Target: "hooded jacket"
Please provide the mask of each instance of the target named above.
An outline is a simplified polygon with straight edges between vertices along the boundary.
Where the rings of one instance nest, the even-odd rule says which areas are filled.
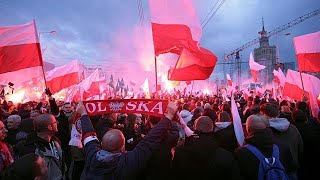
[[[276,138],[281,142],[288,145],[292,154],[293,159],[296,164],[299,165],[301,160],[300,159],[303,152],[303,141],[301,136],[297,128],[288,121],[287,119],[283,118],[273,118],[269,120],[271,129],[272,129],[275,138]]]
[[[21,156],[31,153],[34,153],[44,158],[46,165],[48,169],[48,180],[58,180],[65,179],[65,174],[67,169],[64,161],[64,157],[63,152],[61,148],[60,141],[54,136],[53,135],[50,142],[48,142],[41,138],[36,135],[36,133],[32,133],[30,134],[29,134],[25,143],[21,150],[20,155]]]
[[[216,122],[215,124],[216,128],[215,126],[214,138],[220,146],[230,152],[234,152],[234,150],[238,147],[238,143],[236,138],[233,124],[230,122]]]
[[[254,146],[266,157],[272,157],[273,145],[274,144],[278,145],[280,156],[280,160],[286,170],[288,174],[296,172],[296,165],[292,159],[292,156],[289,147],[285,144],[278,142],[274,139],[272,131],[268,128],[265,129],[257,130],[251,135],[246,138],[245,141],[246,144],[250,144]],[[235,155],[236,159],[239,164],[240,171],[243,179],[250,180],[256,180],[258,177],[259,163],[259,159],[249,150],[243,146],[235,150]]]
[[[183,109],[180,113],[181,116],[186,124],[191,120],[193,115],[192,115],[190,111],[184,110]]]

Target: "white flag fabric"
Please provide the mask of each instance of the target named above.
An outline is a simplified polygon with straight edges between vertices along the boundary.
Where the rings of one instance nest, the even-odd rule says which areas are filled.
[[[148,78],[147,77],[142,86],[142,88],[146,96],[146,99],[150,99],[151,98],[149,88]]]
[[[262,65],[258,64],[260,63],[255,62],[253,57],[252,52],[250,54],[249,65],[252,76],[255,82],[257,82],[258,76],[258,72],[263,69],[265,69],[266,66]]]
[[[238,143],[241,147],[244,143],[244,135],[243,128],[241,122],[241,120],[236,103],[235,102],[233,94],[232,93],[231,102],[231,110],[233,118],[234,131],[235,131],[236,138],[238,142]]]

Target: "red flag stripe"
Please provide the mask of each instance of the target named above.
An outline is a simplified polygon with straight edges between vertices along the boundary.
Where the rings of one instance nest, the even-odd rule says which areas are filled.
[[[307,71],[316,72],[320,72],[320,52],[318,53],[305,53],[297,54],[298,66],[300,71]]]
[[[286,82],[283,90],[283,95],[286,96],[290,97],[292,99],[298,100],[302,100],[302,99],[304,92],[307,97],[309,97],[308,92],[304,91],[303,93],[303,88],[302,90],[299,86]]]
[[[179,69],[174,69],[168,73],[169,80],[183,81],[194,80],[201,80],[209,78],[213,70],[213,67],[202,67],[197,65],[193,65],[188,67]]]
[[[258,71],[251,69],[252,79],[253,77],[254,82],[257,82],[258,80]]]
[[[63,89],[79,83],[79,77],[78,72],[72,72],[74,73],[65,74],[65,75],[54,78],[53,78],[49,81],[46,82],[47,87],[51,89],[50,90],[53,94],[58,92]]]
[[[2,73],[11,72],[19,70],[26,68],[29,68],[39,66],[43,66],[41,56],[39,52],[40,52],[40,47],[39,43],[34,43],[30,44],[26,44],[18,45],[6,46],[0,47],[0,74]]]

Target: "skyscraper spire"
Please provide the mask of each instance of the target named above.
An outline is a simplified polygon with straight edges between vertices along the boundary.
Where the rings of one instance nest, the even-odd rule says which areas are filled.
[[[262,16],[262,31],[261,31],[258,33],[262,36],[265,36],[267,32],[265,30],[264,23],[264,19]]]
[[[265,32],[264,23],[264,18],[262,16],[262,31]]]

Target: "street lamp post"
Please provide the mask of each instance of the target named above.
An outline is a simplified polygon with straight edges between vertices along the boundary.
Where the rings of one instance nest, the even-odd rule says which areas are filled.
[[[277,58],[276,56],[276,62],[277,64],[280,63],[280,51],[278,39],[277,37],[276,50],[277,51],[276,54]],[[290,33],[286,33],[282,34],[277,34],[274,36],[288,36],[292,34]]]
[[[42,34],[52,34],[53,35],[57,33],[54,29],[53,31],[41,32],[38,33],[38,36],[40,40],[41,33]]]
[[[49,34],[54,35],[58,32],[54,30],[51,31],[40,32],[38,33],[39,41],[40,41],[41,34]],[[46,50],[48,48],[44,47],[46,48],[41,49],[42,53],[43,54]]]
[[[56,31],[52,30],[54,31],[40,32],[38,34],[39,42],[40,44],[40,38],[41,34],[51,34],[52,35],[56,34]],[[44,79],[45,87],[46,89],[47,87],[47,86],[45,74],[44,68],[42,65],[42,71]],[[41,49],[41,56],[42,58],[42,55],[45,51],[47,48],[43,48],[45,49]],[[39,47],[41,48],[41,46]]]

